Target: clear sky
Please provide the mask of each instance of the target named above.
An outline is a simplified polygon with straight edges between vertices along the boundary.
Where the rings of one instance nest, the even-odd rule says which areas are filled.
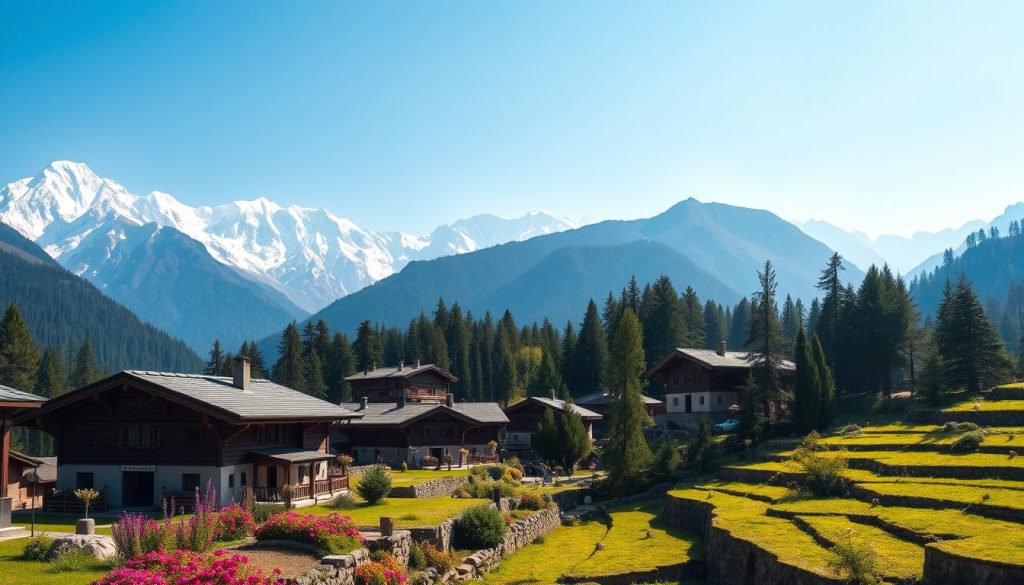
[[[874,234],[942,228],[979,217],[988,219],[1024,195],[1024,2],[787,2],[393,2],[287,1],[65,2],[0,0],[0,182],[32,175],[53,159],[80,160],[138,193],[162,189],[193,205],[266,196],[283,203],[324,206],[369,228],[423,232],[438,224],[485,211],[511,217],[536,208],[564,215],[624,218],[651,215],[688,196],[769,209],[789,219],[819,218]]]

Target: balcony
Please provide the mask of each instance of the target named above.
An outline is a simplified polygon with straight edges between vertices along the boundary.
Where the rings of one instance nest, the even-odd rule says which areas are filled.
[[[294,492],[292,497],[293,501],[307,500],[322,496],[332,496],[349,488],[349,479],[347,475],[333,475],[325,479],[293,486]],[[256,500],[260,502],[284,502],[281,488],[256,487],[252,489]]]

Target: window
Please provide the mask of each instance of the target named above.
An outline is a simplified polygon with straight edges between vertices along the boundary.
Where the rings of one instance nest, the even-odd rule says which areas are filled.
[[[722,403],[722,396],[720,395],[717,396],[717,401],[720,406]]]
[[[127,427],[125,435],[126,439],[125,443],[128,448],[155,448],[159,446],[159,429],[155,427]]]
[[[678,397],[673,397],[672,401],[674,407],[678,407],[679,403],[679,401]]]
[[[182,491],[192,492],[200,486],[200,474],[196,473],[186,473],[182,475]]]
[[[286,431],[283,425],[278,425],[267,425],[261,428],[261,438],[260,442],[265,443],[279,443],[284,441],[286,437]]]
[[[228,487],[233,489],[235,486],[235,475],[233,474],[229,474],[228,479]]]
[[[699,398],[699,403],[700,405],[704,405],[705,403],[705,398],[702,394]]]
[[[185,429],[184,434],[184,446],[189,447],[200,447],[202,444],[202,427],[190,427]]]
[[[77,472],[75,479],[75,489],[94,489],[94,474],[91,472]]]
[[[243,488],[247,486],[247,473],[242,471],[240,479],[240,484]]]

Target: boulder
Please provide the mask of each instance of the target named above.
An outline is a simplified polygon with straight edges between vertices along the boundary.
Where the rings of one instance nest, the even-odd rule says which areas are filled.
[[[64,551],[70,549],[79,549],[102,561],[111,560],[117,556],[117,550],[113,540],[110,536],[93,534],[91,535],[68,535],[55,538],[49,553],[50,559],[55,559]]]

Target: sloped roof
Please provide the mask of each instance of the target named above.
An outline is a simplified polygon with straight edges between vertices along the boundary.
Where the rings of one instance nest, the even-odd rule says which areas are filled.
[[[40,483],[51,483],[56,481],[57,473],[56,464],[57,466],[57,457],[34,457],[13,450],[8,452],[11,459],[17,460],[30,467],[34,467],[37,471]]]
[[[531,396],[506,408],[506,412],[512,412],[521,408],[531,403],[539,403],[547,407],[560,411],[564,411],[568,405],[570,411],[580,415],[585,420],[601,420],[602,415],[582,407],[577,404],[569,403],[563,400],[535,396]]]
[[[601,392],[597,392],[580,397],[576,400],[576,404],[585,406],[592,405],[609,405],[617,399],[607,391]],[[656,405],[664,403],[659,400],[643,394],[642,398],[647,405]]]
[[[7,402],[45,402],[47,399],[43,397],[2,385],[0,385],[0,404]]]
[[[234,386],[232,378],[215,376],[161,372],[126,370],[95,383],[51,400],[32,416],[39,416],[75,402],[120,381],[143,383],[169,399],[213,411],[223,418],[240,422],[286,420],[321,421],[331,421],[356,417],[361,415],[331,403],[264,379],[252,379],[248,390],[244,391]]]
[[[423,364],[416,366],[405,365],[390,367],[383,367],[368,371],[363,371],[347,377],[346,376],[345,381],[355,381],[375,379],[400,378],[406,378],[418,374],[432,371],[453,382],[459,381],[456,377],[445,370],[434,364]]]
[[[250,453],[257,456],[290,463],[301,463],[333,459],[335,456],[329,453],[310,450],[304,450],[292,448],[278,448],[274,449],[253,450]]]
[[[352,426],[374,426],[387,425],[402,426],[420,418],[436,413],[447,413],[476,424],[504,424],[510,422],[497,403],[490,402],[472,402],[456,403],[449,407],[443,404],[429,403],[408,403],[400,407],[396,402],[378,403],[370,402],[362,409],[360,403],[342,403],[342,407],[360,414],[363,418],[347,423]]]
[[[751,358],[757,354],[746,352],[727,351],[720,355],[716,350],[705,349],[683,348],[676,348],[672,353],[647,371],[647,375],[650,376],[675,359],[680,357],[712,369],[748,369],[752,366]],[[780,366],[781,370],[795,371],[795,364],[789,360],[782,360]]]

